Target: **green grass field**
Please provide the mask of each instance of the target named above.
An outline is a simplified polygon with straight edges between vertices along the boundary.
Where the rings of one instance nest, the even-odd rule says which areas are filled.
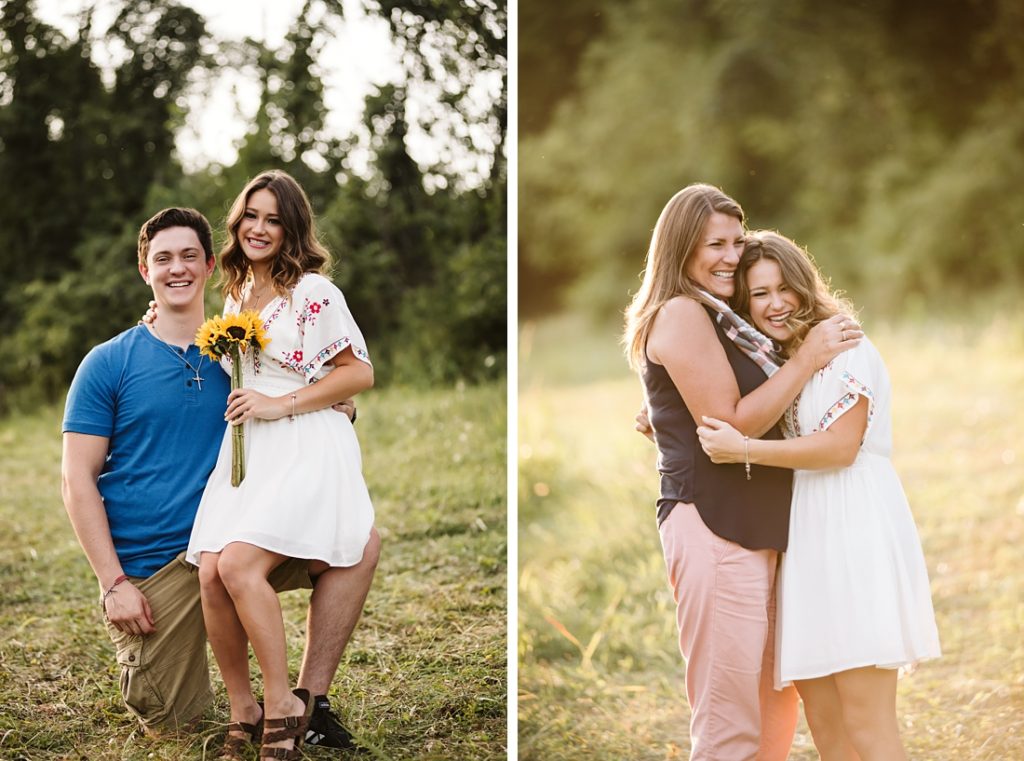
[[[374,752],[361,758],[398,759],[502,759],[506,757],[506,411],[504,383],[484,387],[422,392],[393,389],[369,392],[360,402],[358,429],[383,544],[381,562],[360,624],[342,662],[330,696],[354,732]],[[49,407],[33,415],[0,420],[0,714],[0,759],[199,759],[216,755],[221,734],[216,725],[227,717],[224,690],[217,680],[218,702],[208,724],[196,734],[156,740],[141,735],[121,704],[113,650],[99,619],[96,583],[63,510],[59,485],[61,407]],[[293,676],[302,650],[306,592],[290,592],[283,596]],[[338,758],[338,751],[308,749],[309,758]]]
[[[571,318],[523,327],[520,346],[519,447],[519,757],[530,761],[687,759],[689,714],[676,638],[673,601],[667,586],[653,511],[657,488],[654,447],[631,428],[642,398],[639,383],[624,367],[614,327],[601,334]],[[900,682],[898,708],[909,758],[927,761],[1002,761],[1024,758],[1024,348],[1023,321],[1006,319],[974,332],[957,325],[866,327],[888,364],[895,391],[895,461],[911,503],[925,550],[944,655]],[[805,761],[818,758],[802,720],[790,759]]]

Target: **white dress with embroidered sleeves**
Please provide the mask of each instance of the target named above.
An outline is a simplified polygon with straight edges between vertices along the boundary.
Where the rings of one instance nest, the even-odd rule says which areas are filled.
[[[227,426],[218,459],[201,500],[186,557],[197,565],[202,551],[220,551],[229,542],[242,541],[291,557],[323,560],[333,566],[352,566],[360,561],[374,521],[374,510],[361,472],[361,453],[352,423],[345,414],[329,408],[276,420],[255,419],[245,423],[246,477],[237,488],[231,486],[231,426]],[[261,312],[270,345],[255,358],[251,352],[243,357],[243,385],[271,396],[285,396],[323,378],[333,367],[324,363],[350,346],[357,359],[370,363],[365,342],[340,290],[328,279],[316,274],[305,274],[288,297],[276,297]],[[224,312],[238,312],[239,304],[228,298]],[[228,358],[222,364],[226,372],[231,372]]]
[[[865,396],[869,406],[867,430],[855,462],[849,467],[825,471],[795,470],[788,549],[782,558],[778,591],[775,688],[779,689],[798,679],[810,679],[860,667],[904,668],[941,654],[924,556],[910,507],[890,458],[892,449],[891,390],[888,374],[877,348],[865,337],[859,346],[842,354],[809,381],[785,418],[788,437],[823,432]]]

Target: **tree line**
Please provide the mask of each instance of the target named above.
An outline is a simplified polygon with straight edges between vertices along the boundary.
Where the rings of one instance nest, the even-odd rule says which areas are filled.
[[[776,228],[807,246],[836,285],[876,313],[925,315],[971,304],[1014,305],[1024,284],[1024,197],[1016,186],[1024,171],[1024,80],[1024,10],[1012,0],[936,3],[925,0],[860,0],[854,3],[777,0],[762,2],[683,0],[570,0],[556,4],[525,0],[520,5],[519,283],[521,316],[528,317],[575,305],[606,316],[617,313],[637,288],[650,233],[661,207],[676,190],[695,180],[717,184],[741,202],[753,227]]]
[[[59,398],[87,350],[136,322],[151,295],[136,271],[136,240],[141,222],[166,205],[193,206],[206,213],[220,238],[228,206],[247,180],[265,168],[281,168],[295,176],[311,197],[322,239],[336,259],[334,274],[371,345],[379,380],[423,384],[481,380],[504,376],[506,343],[506,89],[484,109],[467,107],[477,78],[495,74],[506,80],[506,12],[504,2],[366,0],[365,9],[387,19],[407,74],[404,84],[382,86],[366,98],[363,121],[369,140],[332,134],[325,126],[324,88],[317,56],[326,35],[324,21],[344,18],[341,0],[308,0],[279,49],[251,39],[236,43],[213,39],[200,13],[173,0],[121,2],[116,19],[107,30],[94,30],[92,11],[82,12],[79,34],[69,37],[39,19],[32,0],[5,0],[0,6],[0,172],[9,191],[0,197],[0,406],[0,411]],[[255,67],[262,89],[260,106],[233,162],[186,173],[174,153],[175,134],[185,124],[188,87],[214,79],[224,68]],[[443,97],[433,118],[444,127],[474,119],[489,139],[484,145],[466,128],[451,132],[461,150],[484,155],[490,174],[469,188],[446,162],[421,167],[408,154],[407,88],[414,82],[433,82]],[[120,52],[108,79],[94,60],[92,45],[97,37]],[[354,172],[350,156],[357,150],[370,152],[369,171]],[[219,296],[211,292],[209,308],[220,309]]]

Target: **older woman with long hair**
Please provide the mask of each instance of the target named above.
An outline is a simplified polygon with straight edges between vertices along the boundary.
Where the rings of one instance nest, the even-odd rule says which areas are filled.
[[[772,690],[774,591],[778,554],[786,548],[792,475],[788,471],[757,466],[715,465],[700,448],[695,430],[703,415],[728,421],[747,436],[780,439],[778,420],[815,371],[846,349],[854,347],[861,333],[853,319],[838,315],[815,327],[787,364],[768,375],[766,359],[747,338],[745,326],[725,302],[734,295],[736,270],[746,239],[743,210],[736,202],[714,186],[696,183],[677,192],[661,212],[651,239],[642,286],[627,311],[624,341],[631,365],[640,375],[657,449],[661,485],[657,517],[669,579],[676,600],[679,645],[686,662],[686,690],[691,709],[691,760],[752,759],[780,761],[788,756],[797,719],[797,698],[794,690]]]

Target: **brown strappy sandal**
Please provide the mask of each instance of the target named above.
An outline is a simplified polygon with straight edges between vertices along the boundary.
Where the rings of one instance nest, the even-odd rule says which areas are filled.
[[[263,716],[254,724],[243,722],[233,722],[228,724],[226,729],[228,733],[217,757],[218,761],[244,761],[247,757],[246,751],[250,745],[260,742],[263,734]],[[242,732],[246,734],[246,738],[230,735],[231,731]],[[261,711],[264,706],[260,703]]]
[[[293,694],[305,703],[304,715],[279,718],[264,718],[264,734],[262,740],[263,744],[260,750],[260,758],[270,758],[282,761],[294,761],[302,758],[300,747],[304,739],[314,705],[313,696],[306,689],[294,689]],[[272,747],[267,747],[266,743],[273,743],[282,741],[293,738],[294,742],[292,748]]]

